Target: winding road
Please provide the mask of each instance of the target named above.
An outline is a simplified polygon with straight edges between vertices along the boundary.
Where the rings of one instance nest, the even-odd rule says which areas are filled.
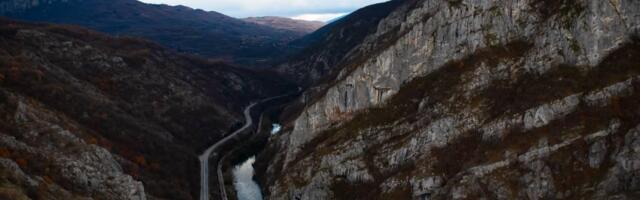
[[[265,102],[295,94],[295,93],[286,94],[265,99],[250,104],[244,111],[244,116],[246,121],[245,125],[211,146],[204,151],[199,157],[201,168],[200,176],[201,178],[201,185],[200,200],[209,200],[209,161],[212,154],[216,155],[218,153],[214,151],[218,148],[228,142],[241,133],[253,125],[253,120],[251,116],[251,109],[257,105]],[[217,169],[219,185],[220,185],[220,195],[223,200],[228,200],[224,184],[224,177],[222,177],[222,171],[220,165],[218,165]],[[302,90],[299,87],[298,91]]]

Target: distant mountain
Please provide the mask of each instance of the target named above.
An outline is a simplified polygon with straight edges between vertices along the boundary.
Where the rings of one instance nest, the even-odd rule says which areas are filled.
[[[23,20],[70,24],[79,25],[116,35],[123,35],[143,37],[153,40],[165,46],[184,52],[193,53],[209,57],[222,59],[244,64],[258,64],[266,62],[275,56],[281,55],[287,43],[303,35],[298,31],[261,25],[256,23],[251,23],[215,12],[208,12],[181,6],[174,6],[146,4],[135,0],[43,0],[37,1],[23,0],[0,1],[0,15]]]
[[[242,19],[248,22],[254,23],[267,26],[278,29],[292,31],[298,33],[302,36],[317,30],[326,25],[326,22],[316,21],[297,20],[288,18],[280,17],[266,16],[268,17],[253,17]]]

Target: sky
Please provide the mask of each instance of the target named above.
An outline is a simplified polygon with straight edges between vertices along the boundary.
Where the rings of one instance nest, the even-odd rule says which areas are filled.
[[[208,11],[216,11],[234,17],[239,18],[261,16],[278,16],[306,20],[328,21],[352,12],[362,7],[369,5],[386,1],[387,0],[140,0],[143,2],[157,4],[180,5],[201,9]]]

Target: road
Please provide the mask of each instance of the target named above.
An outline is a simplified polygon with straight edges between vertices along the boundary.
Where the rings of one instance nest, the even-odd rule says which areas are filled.
[[[288,96],[293,94],[285,94],[283,95],[277,96],[269,98],[256,102],[250,104],[250,105],[244,109],[245,125],[211,146],[204,151],[199,157],[201,168],[200,176],[201,178],[201,185],[200,200],[209,200],[209,160],[212,154],[218,154],[213,152],[221,146],[230,141],[235,137],[249,128],[253,125],[253,120],[251,116],[251,109],[257,105],[261,103]],[[220,165],[218,165],[217,169],[219,185],[220,185],[220,195],[223,200],[228,200],[224,184],[224,177],[222,177],[222,171]],[[299,87],[298,91],[302,90]]]
[[[251,114],[251,110],[254,106],[258,104],[258,102],[254,102],[247,107],[244,111],[244,115],[246,122],[244,126],[234,132],[208,148],[199,157],[201,168],[201,174],[200,172],[201,180],[201,187],[200,200],[209,200],[209,160],[213,151],[224,144],[232,139],[237,135],[241,133],[246,129],[253,125]],[[223,199],[227,199],[225,190],[221,190],[221,194]]]

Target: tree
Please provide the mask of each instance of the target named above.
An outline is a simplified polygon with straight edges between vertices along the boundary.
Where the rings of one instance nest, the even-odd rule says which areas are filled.
[[[24,168],[28,166],[28,161],[26,159],[22,158],[19,158],[15,160],[18,165],[22,168]]]
[[[134,161],[137,165],[145,167],[147,163],[145,157],[141,155],[137,156],[134,159]]]

